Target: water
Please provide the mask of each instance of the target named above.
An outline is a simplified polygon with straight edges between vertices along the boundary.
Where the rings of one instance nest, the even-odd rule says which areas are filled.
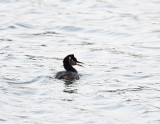
[[[7,124],[50,124],[48,123],[58,124],[62,123],[69,124],[135,124],[139,123],[144,124],[160,124],[160,86],[160,21],[160,4],[159,0],[94,0],[30,0],[0,0],[0,76],[0,123]],[[65,56],[71,53],[75,55],[78,60],[84,62],[84,67],[74,67],[80,72],[80,80],[72,82],[67,82],[55,79],[54,76],[57,72],[63,70],[62,61]]]

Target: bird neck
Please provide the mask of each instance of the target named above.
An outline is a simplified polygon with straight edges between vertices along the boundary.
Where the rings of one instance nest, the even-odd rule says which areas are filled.
[[[69,64],[71,63],[64,63],[64,65],[63,65],[66,71],[76,72],[77,74],[77,70],[76,69],[72,67],[73,66]]]

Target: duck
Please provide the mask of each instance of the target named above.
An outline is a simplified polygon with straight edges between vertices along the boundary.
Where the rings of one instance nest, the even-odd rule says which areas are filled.
[[[61,71],[56,74],[55,78],[58,79],[73,80],[79,80],[80,79],[79,76],[78,72],[73,66],[73,65],[77,65],[82,66],[81,64],[83,64],[83,62],[76,61],[78,60],[74,57],[74,54],[70,54],[66,56],[63,60],[63,64],[64,68],[66,71]]]

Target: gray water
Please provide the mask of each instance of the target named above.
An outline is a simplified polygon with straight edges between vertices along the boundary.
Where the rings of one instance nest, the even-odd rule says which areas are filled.
[[[63,123],[68,124],[160,124],[160,31],[160,0],[0,0],[0,93],[0,123],[5,124],[59,124]],[[80,80],[71,82],[54,79],[55,74],[59,71],[63,71],[62,59],[69,54],[74,54],[77,59],[85,63],[83,67],[75,67],[78,71],[80,75]]]

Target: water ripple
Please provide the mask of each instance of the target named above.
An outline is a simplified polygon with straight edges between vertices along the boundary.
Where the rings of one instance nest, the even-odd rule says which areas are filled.
[[[159,85],[160,69],[160,54],[159,15],[160,11],[159,6],[160,2],[156,0],[147,1],[147,0],[122,1],[112,0],[59,0],[31,0],[27,1],[21,0],[1,0],[0,3],[0,47],[0,83],[0,106],[0,123],[5,123],[10,124],[17,123],[24,123],[28,124],[39,123],[43,123],[47,124],[54,123],[61,123],[74,124],[81,123],[89,124],[93,123],[100,124],[104,124],[108,123],[115,124],[135,124],[140,123],[151,124],[156,124],[160,122],[159,118],[160,108]],[[74,66],[78,71],[80,75],[80,80],[69,82],[71,81],[58,80],[54,78],[56,73],[64,70],[63,63],[63,58],[69,54],[75,54],[76,58],[85,63],[83,67]]]

